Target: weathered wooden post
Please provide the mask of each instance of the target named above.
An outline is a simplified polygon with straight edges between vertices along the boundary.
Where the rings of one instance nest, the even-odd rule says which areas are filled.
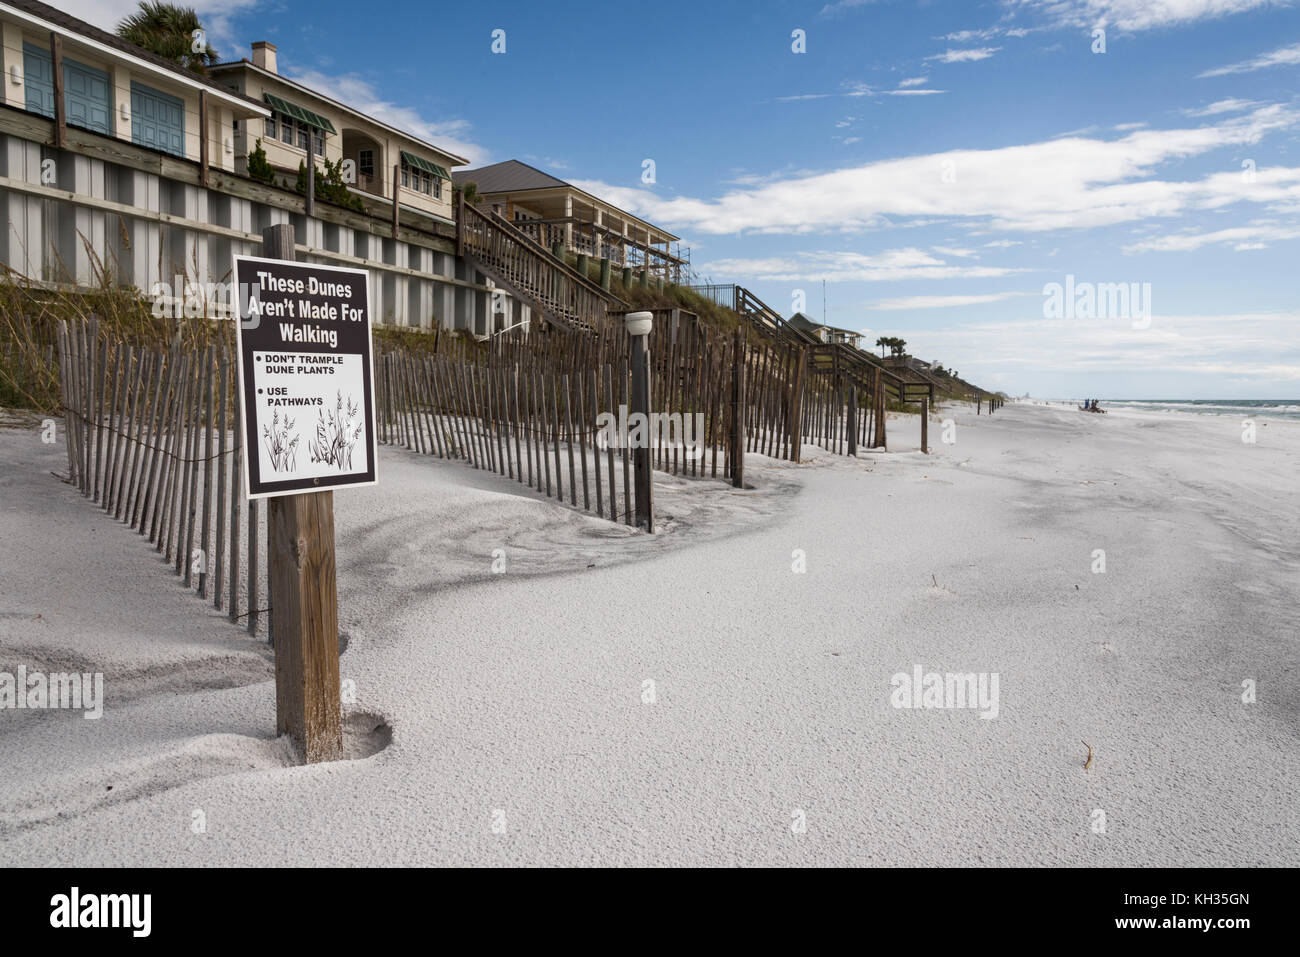
[[[393,238],[397,240],[399,232],[400,212],[400,176],[401,168],[400,164],[396,164],[393,168],[392,203],[392,220],[391,225]]]
[[[632,449],[634,472],[635,506],[635,523],[652,534],[655,530],[653,509],[651,459],[656,437],[652,428],[650,377],[650,362],[648,338],[653,325],[653,313],[644,311],[626,313],[625,322],[630,341],[631,361],[631,407],[628,412],[629,421],[639,413],[647,425],[640,431],[645,440]]]
[[[790,433],[788,441],[791,452],[791,460],[797,463],[801,461],[801,454],[803,422],[804,391],[806,391],[808,352],[801,348],[796,369],[795,379],[792,389],[792,406],[789,425]]]
[[[858,414],[858,395],[856,386],[849,386],[849,398],[847,421],[846,427],[848,444],[848,455],[855,458],[857,454]]]
[[[199,107],[200,173],[200,185],[206,189],[209,185],[210,174],[208,105],[206,91],[200,90],[198,102]]]
[[[600,258],[600,287],[608,292],[611,288],[611,265],[610,260],[606,257]]]
[[[309,152],[306,164],[306,194],[304,211],[306,216],[310,217],[315,215],[315,169],[313,155]]]
[[[928,396],[923,396],[921,400],[921,451],[928,455],[928,428],[929,400]]]
[[[982,396],[977,396],[977,415],[981,414]]]
[[[731,396],[731,415],[730,458],[733,487],[744,488],[744,471],[745,437],[744,414],[745,347],[743,333],[737,329],[734,334],[732,395]]]
[[[877,406],[876,425],[875,448],[887,448],[886,403],[886,391],[883,376],[877,375]]]
[[[342,756],[342,737],[333,502],[332,490],[271,497],[268,512],[268,552],[271,606],[274,611],[277,733],[289,734],[308,763],[336,760]],[[276,225],[263,229],[264,258],[295,261],[294,226]],[[253,435],[249,442],[250,455],[259,437]]]
[[[51,30],[50,38],[52,81],[54,109],[53,146],[57,149],[62,149],[66,141],[66,103],[65,99],[62,51],[62,37]]]

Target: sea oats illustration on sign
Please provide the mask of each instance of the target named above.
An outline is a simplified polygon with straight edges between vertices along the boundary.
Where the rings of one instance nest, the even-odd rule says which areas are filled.
[[[352,453],[362,433],[363,423],[360,419],[360,409],[350,394],[345,403],[339,390],[335,408],[332,412],[318,411],[318,420],[314,437],[308,445],[312,461],[332,465],[341,470],[352,470]]]
[[[286,415],[282,423],[277,409],[273,415],[272,426],[263,425],[263,438],[270,456],[271,464],[276,472],[295,471],[297,450],[300,436],[296,435],[289,439],[295,421]]]

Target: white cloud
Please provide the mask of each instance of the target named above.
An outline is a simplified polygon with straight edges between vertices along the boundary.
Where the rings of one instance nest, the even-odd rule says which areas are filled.
[[[1198,75],[1198,78],[1204,78],[1251,72],[1275,66],[1300,64],[1300,42],[1258,56],[1253,59],[1206,71]]]
[[[934,251],[946,256],[958,258],[966,258],[977,257],[978,253],[974,250],[965,248],[959,248],[935,245],[931,247]]]
[[[1275,0],[1003,0],[1004,5],[1015,9],[1040,11],[1052,22],[1060,26],[1089,27],[1101,25],[1129,32],[1184,25],[1233,15],[1271,5]]]
[[[1258,381],[1300,382],[1300,312],[1203,315],[1161,315],[1156,295],[1156,312],[1148,329],[1134,330],[1128,320],[1100,319],[1048,320],[1041,317],[1041,304],[1016,308],[1022,318],[901,330],[914,355],[940,356],[946,365],[960,370],[964,378],[976,380],[995,372],[1112,376],[1122,373],[1200,375],[1220,377],[1228,375],[1248,376]]]
[[[1027,292],[1011,291],[998,293],[961,295],[920,295],[883,299],[870,304],[867,308],[876,311],[897,311],[957,307],[997,302],[1012,298],[1032,294]]]
[[[905,247],[870,254],[842,251],[802,251],[790,256],[722,259],[702,265],[701,271],[710,275],[741,276],[749,280],[855,282],[893,281],[906,279],[933,280],[961,278],[996,278],[1014,274],[1021,270],[1002,267],[989,267],[966,264],[953,265],[919,248]]]
[[[992,57],[1002,47],[982,47],[984,48],[960,49],[949,49],[942,53],[925,57],[924,61],[936,61],[947,64],[962,62],[971,62],[983,60]]]
[[[1117,138],[1070,138],[981,150],[962,150],[889,159],[828,171],[784,176],[758,185],[734,188],[715,199],[662,198],[647,190],[593,182],[583,187],[622,207],[668,227],[699,234],[853,232],[922,221],[960,223],[976,228],[1008,232],[1079,229],[1176,216],[1191,210],[1219,209],[1243,202],[1270,204],[1273,210],[1300,202],[1300,168],[1260,168],[1252,184],[1231,170],[1188,181],[1158,178],[1157,168],[1226,148],[1259,143],[1267,134],[1300,126],[1300,111],[1272,104],[1209,125],[1161,130],[1139,130]],[[956,182],[944,182],[944,170],[956,170]]]
[[[1192,232],[1173,234],[1149,239],[1124,247],[1126,253],[1138,253],[1156,251],[1191,251],[1213,244],[1234,244],[1234,250],[1265,249],[1268,242],[1283,241],[1300,238],[1300,225],[1283,225],[1271,223],[1256,223],[1243,226],[1226,228],[1207,232]]]
[[[1201,117],[1219,115],[1234,112],[1240,112],[1260,106],[1258,102],[1233,97],[1217,101],[1201,108],[1186,109],[1182,111],[1186,116]]]
[[[983,244],[989,248],[1009,248],[1024,244],[1020,241],[1003,239],[1001,240],[996,240]]]
[[[472,126],[463,119],[427,120],[415,109],[397,104],[380,96],[372,84],[356,74],[327,74],[317,70],[289,71],[281,70],[290,78],[324,95],[439,147],[467,158],[470,165],[476,165],[488,159],[488,151],[466,137]]]
[[[928,76],[920,76],[905,79],[899,82],[899,88],[908,88],[922,86],[928,81]]]
[[[861,83],[849,84],[846,90],[836,93],[815,93],[788,95],[774,98],[776,102],[794,102],[814,100],[836,97],[855,98],[890,96],[920,96],[942,94],[949,91],[933,89],[916,89],[910,88],[880,91]]]

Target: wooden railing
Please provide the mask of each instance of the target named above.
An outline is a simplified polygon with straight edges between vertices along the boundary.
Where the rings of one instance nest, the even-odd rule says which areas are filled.
[[[499,216],[486,214],[462,200],[458,204],[458,254],[471,259],[496,281],[508,287],[552,323],[562,328],[599,329],[603,324],[610,305],[624,306],[621,302],[577,271],[554,257],[550,252]]]

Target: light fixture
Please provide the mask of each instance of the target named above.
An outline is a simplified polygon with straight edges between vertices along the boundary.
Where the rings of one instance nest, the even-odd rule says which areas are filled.
[[[226,154],[233,154],[233,142],[230,136],[226,136],[223,141],[224,150]]]
[[[129,122],[131,117],[128,106],[125,102],[120,105],[120,115],[123,122]]]
[[[652,329],[653,321],[653,313],[646,311],[629,312],[624,316],[626,329],[629,335],[635,336],[648,335]]]
[[[14,85],[22,85],[22,74],[20,68],[17,64],[11,65],[10,72],[11,83]]]

